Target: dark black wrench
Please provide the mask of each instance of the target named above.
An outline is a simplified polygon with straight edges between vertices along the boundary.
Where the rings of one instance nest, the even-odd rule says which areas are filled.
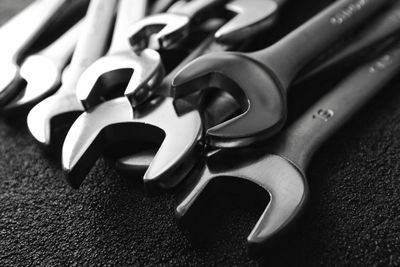
[[[230,93],[246,110],[243,114],[208,130],[206,134],[206,142],[212,147],[228,148],[244,146],[269,138],[281,130],[286,121],[287,113],[286,96],[290,85],[298,72],[310,61],[343,35],[359,26],[387,4],[390,0],[342,0],[336,2],[275,44],[263,50],[251,53],[238,53],[230,52],[209,54],[198,58],[183,69],[175,78],[172,84],[176,108],[180,110],[180,99],[194,92],[209,88],[218,88]]]
[[[287,229],[292,225],[301,214],[309,196],[309,189],[305,173],[312,157],[319,147],[345,124],[393,78],[400,72],[400,43],[398,43],[377,59],[360,67],[351,74],[333,90],[315,104],[297,120],[267,145],[265,152],[261,151],[261,156],[254,157],[246,163],[240,162],[232,167],[221,168],[213,165],[213,160],[217,161],[228,157],[246,159],[257,152],[247,148],[236,154],[232,151],[228,153],[223,150],[208,159],[208,163],[199,165],[197,171],[189,175],[187,186],[182,193],[180,201],[176,209],[176,216],[180,219],[197,218],[192,208],[203,191],[211,181],[225,177],[232,179],[242,179],[256,184],[269,193],[270,202],[247,239],[251,256],[258,256],[267,248],[274,245],[278,238],[285,234]]]
[[[74,0],[37,0],[30,5],[10,20],[0,28],[0,104],[5,102],[15,95],[15,85],[18,81],[19,65],[22,56],[32,45],[39,37],[45,29],[49,28],[52,23],[63,13],[63,10],[74,4]]]

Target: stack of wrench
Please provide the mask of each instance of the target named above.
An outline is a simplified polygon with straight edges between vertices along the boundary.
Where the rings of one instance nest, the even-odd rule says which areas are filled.
[[[269,192],[270,202],[248,238],[250,254],[256,257],[277,240],[283,240],[288,229],[301,215],[309,193],[305,171],[315,151],[383,88],[400,70],[400,44],[397,37],[400,30],[400,3],[389,0],[338,0],[273,44],[255,52],[247,49],[253,42],[268,39],[268,31],[279,25],[279,14],[286,0],[179,0],[175,1],[123,0],[90,0],[88,6],[80,0],[37,0],[21,13],[0,28],[2,39],[0,57],[0,107],[2,114],[9,116],[22,109],[27,115],[27,127],[39,144],[46,148],[54,147],[58,138],[64,139],[62,147],[62,164],[68,183],[78,189],[96,161],[111,148],[125,146],[124,152],[117,155],[115,168],[133,175],[143,173],[144,189],[149,196],[172,190],[180,196],[175,215],[183,221],[195,222],[194,204],[211,180],[221,177],[251,181]],[[346,78],[288,126],[288,92],[295,84],[349,63],[354,63]],[[73,23],[52,42],[39,49],[34,44],[60,16],[61,10],[67,18],[78,9],[86,9],[86,15]],[[190,52],[177,57],[178,63],[166,62],[165,57],[183,50]],[[205,37],[199,41],[195,38],[200,30]],[[28,25],[23,31],[13,32],[23,24]],[[374,51],[365,58],[366,50]],[[192,49],[186,49],[190,42]]]

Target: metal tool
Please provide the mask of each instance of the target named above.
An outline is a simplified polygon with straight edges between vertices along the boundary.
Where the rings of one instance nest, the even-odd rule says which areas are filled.
[[[127,31],[130,25],[141,18],[145,17],[148,4],[148,0],[120,0],[119,9],[112,42],[107,55],[99,59],[88,68],[82,75],[77,86],[77,97],[82,102],[86,109],[94,106],[101,102],[103,97],[112,90],[114,95],[123,95],[124,92],[118,93],[116,89],[118,85],[127,85],[127,88],[119,88],[125,90],[125,95],[129,97],[133,101],[138,99],[141,103],[143,98],[148,98],[143,94],[144,88],[156,86],[161,83],[164,76],[164,70],[160,55],[157,51],[150,49],[146,49],[137,54],[132,51],[127,36]]]
[[[14,85],[17,81],[20,60],[23,54],[33,43],[47,27],[49,27],[52,23],[68,5],[70,5],[75,1],[67,0],[37,0],[30,5],[17,15],[10,20],[0,28],[0,38],[2,41],[0,45],[0,104],[5,102],[15,95],[14,89]]]
[[[223,150],[207,160],[209,164],[201,164],[188,180],[192,182],[182,195],[182,199],[176,209],[176,214],[179,219],[196,218],[191,209],[201,193],[211,181],[225,177],[243,179],[255,183],[268,192],[270,196],[270,202],[248,238],[248,243],[251,254],[256,256],[266,248],[272,245],[275,238],[284,234],[287,229],[300,215],[308,198],[308,186],[305,174],[307,168],[316,150],[340,128],[358,111],[382,89],[387,82],[400,72],[400,43],[398,43],[377,60],[364,65],[359,68],[333,90],[315,104],[292,125],[274,140],[266,146],[269,153],[252,159],[246,163],[243,162],[224,169],[220,166],[217,168],[212,165],[212,160],[220,160],[228,157],[245,159],[256,153],[254,149],[243,156],[230,150],[228,154]]]
[[[286,97],[289,86],[296,75],[304,66],[325,49],[334,41],[355,28],[382,8],[390,1],[373,0],[366,1],[342,0],[336,2],[275,44],[265,49],[251,53],[216,53],[203,56],[197,59],[184,68],[175,78],[172,85],[177,111],[181,110],[179,100],[192,93],[201,90],[215,87],[229,92],[246,109],[243,114],[208,130],[206,134],[206,142],[212,147],[232,147],[245,146],[269,138],[282,129],[287,117]]]
[[[273,26],[281,7],[285,2],[286,0],[273,1],[257,0],[233,0],[225,5],[225,8],[235,15],[219,29],[218,29],[214,35],[215,40],[214,43],[210,44],[210,48],[203,52],[204,54],[227,51],[230,50],[238,50],[235,48],[246,40],[253,38],[258,34],[265,31]],[[157,87],[148,87],[140,87],[140,93],[130,93],[129,96],[134,106],[141,104],[153,94],[152,89],[157,89]],[[133,31],[134,35],[130,37],[135,39],[136,31]],[[170,92],[167,96],[171,96]]]
[[[170,49],[179,45],[182,40],[186,38],[189,32],[191,23],[200,17],[207,18],[213,9],[223,7],[228,0],[191,0],[193,1],[180,0],[170,7],[167,12],[149,16],[135,23],[129,30],[130,42],[135,51],[140,51],[146,48],[151,48],[156,50],[165,49]]]
[[[81,23],[78,23],[69,30],[53,43],[38,53],[28,56],[22,63],[19,71],[18,86],[15,90],[19,92],[17,96],[7,103],[1,108],[3,113],[8,113],[19,110],[26,110],[46,97],[55,92],[61,83],[62,71],[68,63],[73,53],[80,31]]]
[[[52,132],[55,128],[60,127],[70,122],[71,117],[84,110],[83,106],[76,96],[76,86],[79,78],[85,69],[87,68],[104,53],[106,47],[108,34],[109,34],[118,0],[92,0],[89,7],[75,51],[68,69],[64,73],[62,79],[62,85],[55,94],[47,98],[34,107],[28,115],[27,121],[28,127],[31,133],[38,142],[46,146],[51,145]]]
[[[146,131],[150,131],[154,128],[150,126],[144,127],[140,127],[141,120],[132,110],[132,100],[130,106],[126,105],[126,100],[113,100],[96,108],[92,111],[85,113],[72,125],[64,143],[63,150],[63,166],[68,175],[70,184],[76,187],[81,183],[95,161],[100,155],[106,146],[122,141],[116,129],[123,132],[130,132],[129,138],[123,139],[126,141],[132,141],[139,140],[138,136],[146,137]],[[215,34],[210,39],[206,41],[173,71],[166,76],[161,86],[154,90],[159,95],[161,95],[170,101],[169,94],[170,85],[173,77],[182,67],[195,58],[207,52],[211,52],[215,49],[219,50],[226,47],[220,45],[215,42]],[[152,170],[157,170],[161,178],[154,178],[148,170],[145,176],[144,181],[154,181],[153,184],[158,183],[158,187],[166,188],[174,186],[182,180],[185,175],[168,175],[169,172],[164,169],[154,166],[162,166],[158,152],[153,161],[150,165]],[[258,15],[250,18],[250,14],[245,7],[249,2],[242,0],[231,2],[231,6],[241,7],[242,13],[238,13],[238,16],[244,16],[247,20],[241,19],[236,21],[245,29],[245,22],[249,23],[247,28],[253,29],[259,29],[255,24],[255,21],[263,22],[270,14],[267,10],[262,17],[258,11]],[[172,138],[177,138],[177,142],[182,143],[184,148],[194,149],[196,146],[187,142],[191,141],[198,141],[198,139],[192,138],[180,138],[179,136],[194,136],[193,131],[197,132],[197,128],[180,127],[179,135]],[[175,166],[184,164],[187,170],[193,167],[195,162],[185,158],[174,157],[170,159],[169,166]],[[170,124],[163,125],[167,122],[158,121],[151,119],[151,125],[157,126],[166,132],[170,132],[169,127],[174,124]],[[125,160],[118,165],[126,171],[141,169],[144,165],[127,165]],[[178,148],[173,150],[175,154],[180,155],[187,150],[177,152]],[[139,109],[146,110],[147,103],[144,103]],[[103,132],[114,132],[117,134],[107,134],[107,139]],[[158,110],[149,111],[149,117],[153,113],[158,113]],[[120,102],[124,102],[125,113],[122,106],[118,106]],[[250,29],[246,36],[250,37],[252,32]],[[136,126],[136,130],[133,134],[131,131]],[[133,158],[140,157],[138,154],[132,156]],[[253,0],[254,3],[259,3],[259,0]],[[169,116],[177,116],[171,109],[174,114]],[[148,191],[153,191],[154,189],[148,189]],[[232,29],[237,29],[237,27],[232,27]],[[176,120],[180,119],[179,115]],[[150,187],[145,183],[146,187]],[[252,33],[257,33],[257,30]]]
[[[361,56],[369,49],[379,44],[383,43],[400,32],[400,1],[394,1],[387,11],[371,22],[368,26],[357,33],[352,35],[348,43],[333,50],[333,53],[328,53],[317,60],[301,72],[299,79],[296,80],[296,83],[310,79],[322,72],[344,63],[345,62],[349,62]]]

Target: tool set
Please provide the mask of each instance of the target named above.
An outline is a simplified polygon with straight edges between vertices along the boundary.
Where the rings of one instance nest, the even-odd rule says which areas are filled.
[[[259,51],[249,51],[250,44],[268,39],[268,31],[279,26],[279,13],[285,6],[286,0],[90,0],[85,17],[44,47],[34,48],[37,40],[46,36],[46,31],[62,16],[68,16],[85,5],[81,0],[37,0],[0,28],[0,110],[3,115],[11,116],[22,110],[27,114],[27,125],[34,138],[44,147],[53,147],[59,128],[68,130],[62,148],[62,164],[68,183],[78,189],[96,161],[111,147],[124,145],[131,151],[117,155],[116,168],[132,175],[142,171],[145,191],[149,196],[169,191],[179,196],[175,214],[181,221],[194,223],[196,202],[207,185],[215,179],[223,178],[247,180],[266,190],[270,197],[269,204],[248,238],[249,253],[256,257],[279,240],[285,240],[287,231],[300,216],[308,199],[309,189],[305,173],[314,152],[376,95],[400,70],[400,46],[398,40],[400,25],[400,3],[389,0],[338,0],[273,44]],[[288,109],[287,96],[293,83],[309,80],[330,69],[354,61],[358,67],[331,91],[327,93],[307,111],[286,127]],[[178,64],[166,62],[167,56],[173,57],[189,43],[192,49],[183,57],[177,57]],[[200,31],[205,37],[199,42],[195,37]]]

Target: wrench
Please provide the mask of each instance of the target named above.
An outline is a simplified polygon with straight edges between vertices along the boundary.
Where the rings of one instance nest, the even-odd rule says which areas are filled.
[[[207,54],[211,52],[221,52],[234,49],[238,44],[243,43],[243,40],[249,39],[264,31],[271,28],[276,20],[280,7],[284,4],[286,0],[273,1],[271,0],[251,0],[250,2],[245,0],[235,0],[226,4],[225,8],[235,15],[214,34],[215,43],[211,45],[209,51],[205,51],[204,54]],[[144,102],[154,93],[150,91],[158,87],[140,87],[140,93],[129,93],[129,96],[134,106],[136,106]],[[136,31],[133,31],[134,35],[130,37],[131,40],[135,38]],[[171,96],[170,92],[167,96]]]
[[[236,154],[228,154],[223,150],[206,160],[207,164],[200,164],[195,172],[191,173],[190,184],[184,190],[176,210],[176,217],[184,220],[196,218],[191,209],[203,191],[211,181],[225,177],[230,179],[238,178],[255,183],[268,192],[270,196],[270,202],[248,238],[249,251],[251,255],[257,256],[269,246],[273,245],[274,239],[282,236],[290,225],[292,225],[302,212],[309,196],[309,191],[305,173],[312,157],[319,147],[345,124],[393,78],[400,72],[400,41],[382,56],[358,68],[333,90],[320,100],[268,145],[267,151],[261,150],[261,156],[257,156],[245,163],[233,165],[225,168],[215,168],[218,160],[230,158],[248,158],[256,152],[248,149],[242,150]]]
[[[301,72],[300,78],[296,80],[296,83],[309,79],[320,73],[344,62],[348,62],[358,57],[369,49],[384,41],[400,32],[400,1],[395,1],[390,7],[390,9],[376,19],[367,27],[350,39],[350,42],[332,53],[325,55],[320,59],[318,59],[307,68]]]
[[[112,129],[122,127],[128,127],[122,132],[131,131],[131,125],[137,125],[137,119],[132,117],[132,101],[130,107],[125,103],[126,112],[121,112],[122,108],[118,106],[119,101],[113,101],[105,105],[107,109],[97,108],[95,110],[82,115],[78,121],[74,123],[66,137],[63,147],[63,164],[64,170],[68,173],[69,181],[74,187],[79,186],[95,161],[100,156],[100,152],[107,146],[106,141],[98,142],[97,139],[104,139],[103,129]],[[208,52],[212,52],[213,49],[221,49],[221,46],[215,42],[215,37],[213,36],[207,41],[184,62],[181,65],[185,64],[201,54]],[[169,180],[168,186],[171,187],[180,182],[184,176],[168,176],[165,168],[157,170],[160,175],[159,187],[165,188],[167,183],[162,180]],[[181,67],[179,65],[175,70],[166,77],[161,85],[157,90],[157,93],[169,99],[168,94],[172,78]],[[113,143],[121,141],[118,135],[108,134],[107,139],[108,143]],[[181,140],[176,136],[178,143],[186,144],[184,147],[195,148],[194,144],[189,145],[188,141],[195,140],[194,138]],[[130,139],[136,141],[138,134],[146,135],[140,132],[144,132],[147,130],[140,127],[135,134],[131,134]],[[121,162],[120,166],[129,170],[135,170],[139,166],[131,166],[124,164],[127,162]],[[152,166],[160,166],[159,157],[156,156],[153,162],[150,166],[150,169],[157,168]],[[165,132],[170,132],[168,125],[163,126],[162,122],[154,121],[153,126],[156,122],[162,130],[165,126]],[[185,160],[174,157],[170,160],[176,161],[168,165],[173,166],[179,165],[175,162],[181,162]],[[147,171],[144,181],[155,181],[159,178],[149,176]],[[187,136],[194,136],[193,131],[198,129],[185,128],[180,127],[191,134]],[[245,6],[246,3],[242,0],[231,3]],[[250,25],[254,25],[255,16],[248,20]],[[184,165],[193,167],[189,159]],[[244,12],[239,15],[248,17],[248,13]],[[257,16],[259,21],[263,21],[263,16]],[[267,11],[264,16],[268,17],[269,13]],[[238,20],[241,24],[245,20]],[[146,109],[146,105],[143,105],[142,109]],[[91,152],[96,148],[96,153]],[[114,112],[110,111],[115,108]],[[182,154],[177,152],[174,150],[175,153]]]
[[[37,103],[57,90],[61,83],[61,78],[62,72],[70,59],[74,49],[80,33],[81,22],[79,22],[53,43],[41,51],[36,54],[28,56],[21,65],[19,72],[19,86],[14,90],[19,92],[19,94],[9,102],[2,107],[2,113],[11,113],[20,110],[25,110],[33,105]]]
[[[195,20],[202,16],[208,17],[212,10],[223,6],[229,0],[191,0],[193,1],[180,0],[170,7],[167,12],[149,16],[135,23],[129,30],[130,42],[134,50],[138,52],[148,47],[156,50],[165,49],[171,49],[177,46],[186,38],[189,33],[191,23]]]
[[[2,41],[0,45],[0,71],[1,75],[0,82],[0,105],[11,98],[15,93],[13,89],[17,79],[19,69],[18,65],[24,52],[27,50],[46,28],[50,26],[54,20],[56,20],[60,13],[67,7],[74,2],[70,0],[37,0],[5,24],[0,29],[0,38]]]
[[[341,0],[336,2],[316,16],[270,47],[253,53],[216,53],[203,56],[195,60],[185,67],[175,78],[172,84],[176,109],[180,112],[180,99],[196,91],[215,87],[229,92],[246,110],[243,114],[208,130],[206,134],[206,143],[213,147],[228,148],[248,145],[268,138],[280,131],[285,123],[287,115],[286,97],[289,86],[296,75],[304,66],[325,49],[334,41],[355,28],[382,8],[390,1],[372,0]]]
[[[102,102],[102,98],[110,91],[122,85],[128,84],[124,94],[133,100],[144,98],[142,87],[146,88],[156,86],[161,82],[164,75],[164,70],[160,55],[157,51],[150,49],[146,49],[137,54],[132,51],[126,34],[130,25],[146,15],[148,0],[120,0],[119,9],[112,42],[107,55],[99,59],[94,63],[84,72],[79,80],[77,87],[77,97],[82,102],[86,109],[88,109]],[[114,90],[114,94],[122,95]]]
[[[56,93],[36,105],[29,113],[27,119],[28,128],[35,139],[44,146],[50,146],[54,129],[69,123],[70,119],[80,112],[84,110],[82,105],[76,96],[76,86],[79,78],[85,69],[102,55],[103,55],[114,16],[118,0],[91,0],[89,7],[74,54],[68,69],[63,74],[62,81],[62,85]]]

